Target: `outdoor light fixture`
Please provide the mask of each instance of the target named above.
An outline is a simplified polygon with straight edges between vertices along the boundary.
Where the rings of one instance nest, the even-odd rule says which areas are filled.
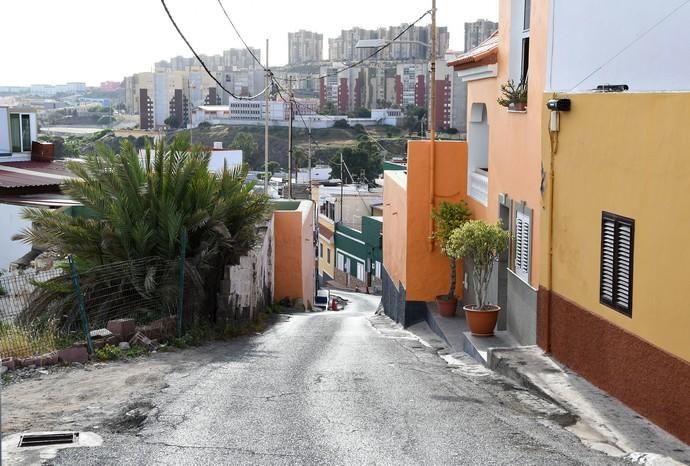
[[[567,98],[563,98],[561,99],[552,99],[548,100],[546,105],[549,110],[556,111],[571,111],[571,100]]]

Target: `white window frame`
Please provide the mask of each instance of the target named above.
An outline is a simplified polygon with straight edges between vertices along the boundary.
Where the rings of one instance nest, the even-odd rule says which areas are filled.
[[[531,218],[529,214],[523,212],[517,211],[515,217],[515,237],[514,260],[514,271],[516,275],[529,284],[531,264],[531,239],[532,233]]]
[[[337,253],[336,256],[336,260],[337,266],[336,264],[337,269],[341,271],[345,271],[345,256],[341,253]]]
[[[365,281],[365,267],[363,263],[357,261],[356,266],[356,278],[361,281]]]
[[[381,263],[380,261],[376,261],[375,264],[375,277],[377,278],[381,278]]]

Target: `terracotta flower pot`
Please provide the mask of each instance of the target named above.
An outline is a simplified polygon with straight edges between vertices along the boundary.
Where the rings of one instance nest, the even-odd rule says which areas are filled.
[[[477,310],[475,305],[468,305],[463,307],[470,332],[475,336],[494,336],[494,329],[496,325],[499,311],[501,310],[500,306],[492,305],[486,310]]]
[[[441,316],[446,317],[454,317],[456,312],[457,304],[457,298],[448,299],[444,294],[443,296],[437,296],[436,301],[438,310]]]

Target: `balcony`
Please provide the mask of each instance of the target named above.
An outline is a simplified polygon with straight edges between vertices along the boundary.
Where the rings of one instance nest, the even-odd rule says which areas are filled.
[[[469,196],[473,198],[485,206],[488,206],[488,171],[481,168],[477,168],[470,174]]]

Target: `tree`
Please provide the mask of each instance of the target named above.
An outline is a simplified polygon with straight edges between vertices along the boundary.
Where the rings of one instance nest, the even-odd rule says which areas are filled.
[[[404,128],[406,128],[409,133],[419,132],[421,136],[421,122],[426,121],[427,113],[427,109],[425,108],[412,105],[406,107],[404,112],[405,116],[403,123]]]
[[[363,140],[357,143],[354,147],[350,147],[342,149],[343,160],[355,180],[362,182],[366,182],[370,185],[374,185],[374,180],[379,177],[383,170],[383,159],[378,148],[371,141]],[[328,161],[332,169],[331,177],[339,177],[340,171],[340,156],[339,155]],[[366,180],[360,180],[358,179],[363,169]],[[344,168],[344,177],[346,181],[349,178]]]
[[[273,175],[276,171],[280,169],[280,164],[276,161],[269,161],[268,164],[268,170],[271,175]]]
[[[179,128],[180,126],[180,122],[178,118],[174,115],[170,116],[164,120],[164,122],[168,127],[175,128]]]
[[[241,150],[243,154],[243,161],[253,167],[257,167],[254,158],[258,150],[258,146],[252,134],[245,132],[239,132],[233,139],[230,148],[236,150]]]
[[[326,115],[335,115],[339,114],[337,106],[332,102],[326,102],[326,104],[321,114]]]
[[[174,261],[179,257],[182,234],[188,236],[185,269],[191,283],[196,285],[191,292],[190,304],[195,310],[208,309],[213,316],[216,294],[225,265],[235,264],[254,244],[257,222],[264,217],[267,207],[267,197],[252,192],[253,184],[245,182],[247,172],[241,169],[208,172],[210,154],[190,146],[188,138],[179,136],[169,145],[159,144],[154,153],[147,148],[145,157],[141,157],[133,145],[125,141],[118,154],[102,144],[97,144],[95,153],[87,154],[81,163],[71,162],[68,167],[76,177],[65,182],[64,189],[72,199],[82,204],[89,213],[88,217],[71,215],[62,211],[46,209],[24,209],[23,216],[33,224],[16,238],[27,243],[42,244],[63,255],[72,254],[84,271],[93,266],[153,257]],[[63,315],[75,314],[73,308],[59,308],[49,317],[42,306],[31,306],[38,315],[24,317],[60,321]],[[59,293],[58,286],[48,292],[45,299],[56,298],[49,293]],[[70,281],[68,274],[57,280]]]
[[[455,293],[457,274],[457,260],[461,257],[454,254],[454,250],[449,248],[449,244],[450,238],[454,231],[464,225],[471,217],[471,212],[465,201],[456,203],[444,202],[440,204],[439,208],[432,211],[432,217],[435,224],[435,229],[433,237],[441,248],[442,253],[448,257],[450,261],[450,285],[446,300],[451,300],[455,297]]]
[[[349,113],[349,116],[355,118],[371,118],[371,112],[368,108],[359,107],[354,110],[354,111]]]

